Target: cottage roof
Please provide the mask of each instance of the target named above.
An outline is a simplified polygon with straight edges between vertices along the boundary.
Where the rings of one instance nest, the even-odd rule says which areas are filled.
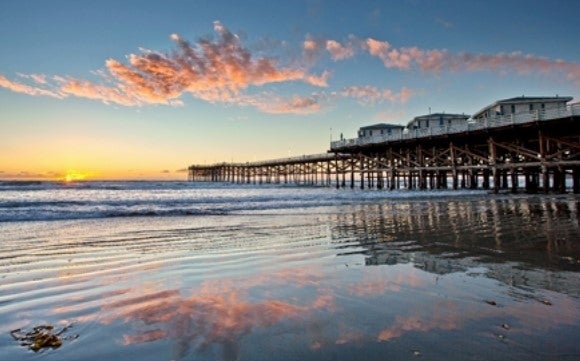
[[[572,100],[573,98],[569,96],[557,96],[553,97],[547,96],[522,96],[520,97],[516,97],[499,100],[485,107],[473,115],[473,118],[477,118],[489,110],[499,105],[510,104],[545,103],[562,102],[566,103]]]
[[[469,119],[469,115],[462,114],[444,113],[430,113],[432,114],[423,115],[415,117],[408,123],[407,127],[410,127],[414,123],[420,120],[424,120],[428,119],[439,120],[440,118],[447,119],[461,119],[465,120]]]
[[[358,130],[372,130],[391,129],[402,129],[405,127],[404,126],[396,124],[383,123],[380,123],[376,124],[362,127]]]

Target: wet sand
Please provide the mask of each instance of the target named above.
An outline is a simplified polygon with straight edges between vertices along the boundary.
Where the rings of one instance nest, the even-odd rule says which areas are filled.
[[[4,360],[29,360],[36,359],[67,360],[137,359],[142,360],[414,360],[576,360],[580,358],[580,274],[580,199],[573,196],[552,197],[510,196],[470,196],[428,199],[368,200],[355,204],[240,212],[226,215],[179,217],[150,217],[3,223],[0,250],[0,358]],[[29,329],[43,323],[65,328],[62,347],[34,352],[18,344],[9,333],[15,329]]]

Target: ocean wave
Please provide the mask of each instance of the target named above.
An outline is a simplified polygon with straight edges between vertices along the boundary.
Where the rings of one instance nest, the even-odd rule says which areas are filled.
[[[43,183],[30,187],[45,187],[41,189],[24,187],[18,190],[1,192],[0,197],[0,222],[25,221],[43,221],[76,219],[123,217],[154,217],[219,215],[235,213],[260,212],[266,210],[288,210],[293,213],[298,209],[302,209],[374,202],[395,202],[402,199],[419,201],[426,199],[484,195],[483,191],[383,191],[371,190],[322,188],[269,185],[260,185],[204,184],[180,182],[80,182],[73,185],[64,185],[57,183]]]

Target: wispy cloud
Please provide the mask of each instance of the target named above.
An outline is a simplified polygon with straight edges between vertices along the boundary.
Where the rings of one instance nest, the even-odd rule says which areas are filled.
[[[449,29],[454,27],[454,24],[451,22],[441,18],[436,18],[435,21],[437,24],[445,28],[447,28]]]
[[[359,48],[358,44],[360,41],[355,37],[351,35],[347,40],[342,43],[336,40],[330,39],[317,39],[309,35],[307,36],[302,45],[303,55],[307,62],[311,63],[319,58],[323,53],[325,49],[334,61],[342,60],[353,57],[355,55],[357,48]]]
[[[374,115],[373,119],[376,121],[381,122],[400,122],[401,120],[405,120],[405,123],[407,117],[405,112],[404,111],[400,111],[390,112],[384,111],[378,113]]]
[[[18,73],[17,75],[23,78],[30,79],[31,79],[38,84],[45,84],[47,83],[46,79],[46,75],[42,74],[26,74]]]
[[[258,101],[255,104],[257,108],[263,112],[273,114],[310,114],[318,112],[322,107],[320,95],[303,96],[295,95],[290,98],[272,97]]]
[[[363,104],[372,104],[385,101],[401,103],[407,102],[414,92],[410,88],[403,87],[399,93],[395,92],[390,89],[380,89],[370,86],[351,86],[343,88],[343,89],[340,95],[344,97],[348,97],[356,99]]]
[[[565,79],[571,81],[576,85],[580,86],[580,64],[558,59],[554,59],[516,51],[507,53],[487,54],[476,54],[468,52],[451,52],[446,49],[422,49],[418,47],[396,47],[387,41],[373,38],[360,39],[351,34],[346,41],[341,42],[331,39],[316,39],[311,36],[307,37],[303,45],[304,55],[310,60],[320,56],[325,49],[333,60],[337,61],[354,57],[360,50],[380,59],[386,68],[407,71],[419,70],[438,74],[444,71],[457,72],[470,72],[485,71],[524,76],[541,73],[542,75],[553,76],[563,75]],[[441,25],[448,28],[454,25],[442,19],[435,20]]]
[[[580,64],[528,54],[516,51],[508,53],[486,54],[475,54],[467,52],[452,53],[445,49],[430,49],[426,50],[415,47],[406,47],[396,48],[386,41],[382,41],[371,38],[367,38],[361,47],[371,55],[379,58],[387,68],[394,68],[400,70],[420,69],[421,71],[439,73],[443,71],[462,72],[487,71],[503,73],[514,73],[520,75],[528,75],[538,73],[546,75],[556,75],[563,74],[567,79],[580,87]]]
[[[20,82],[10,80],[0,74],[0,87],[3,87],[17,93],[20,93],[35,96],[37,95],[46,96],[57,98],[63,98],[64,96],[57,91],[46,89],[41,88],[36,86],[27,85]]]

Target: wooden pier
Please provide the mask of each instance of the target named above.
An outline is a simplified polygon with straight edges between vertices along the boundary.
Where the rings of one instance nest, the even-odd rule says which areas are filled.
[[[202,181],[263,184],[262,183],[311,185],[384,189],[489,189],[497,193],[501,191],[552,192],[563,193],[569,191],[580,194],[580,103],[565,108],[502,116],[483,122],[467,122],[463,125],[454,127],[433,127],[420,131],[411,131],[393,136],[383,136],[349,139],[332,142],[328,153],[247,163],[221,163],[209,165],[190,165],[189,170],[189,181]]]

